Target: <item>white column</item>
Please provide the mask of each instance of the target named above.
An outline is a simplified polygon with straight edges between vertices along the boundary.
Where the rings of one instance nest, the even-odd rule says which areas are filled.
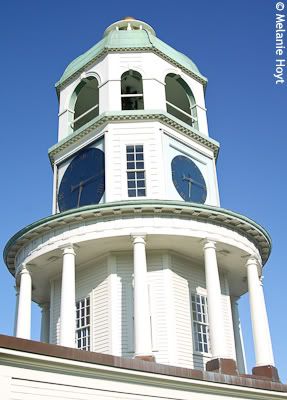
[[[239,373],[245,374],[246,372],[246,360],[244,348],[243,338],[240,319],[239,315],[238,306],[238,298],[232,298],[231,301],[232,314],[233,324],[234,338],[236,354],[237,365]]]
[[[20,273],[20,286],[19,293],[18,312],[17,319],[16,336],[20,338],[30,339],[31,333],[31,308],[32,286],[32,282],[31,278],[30,273],[24,265]]]
[[[134,249],[134,331],[135,353],[135,357],[140,356],[152,356],[151,333],[151,328],[149,310],[148,290],[147,283],[147,267],[145,245],[145,235],[139,235],[137,236],[132,236]]]
[[[14,286],[15,290],[15,297],[16,295],[15,307],[14,324],[14,326],[13,335],[16,336],[17,328],[18,313],[19,301],[19,287],[17,287],[17,285]]]
[[[207,240],[204,245],[205,274],[206,279],[206,283],[208,306],[209,332],[212,358],[225,358],[225,351],[224,326],[222,310],[220,281],[219,277],[216,253],[216,249],[215,242]]]
[[[45,303],[41,305],[41,334],[40,338],[41,342],[49,343],[49,339],[50,321],[50,305],[49,303]]]
[[[271,339],[265,303],[262,284],[259,277],[258,272],[259,263],[255,257],[250,257],[247,262],[247,271],[249,294],[250,309],[252,325],[253,337],[255,353],[256,366],[266,366],[270,365],[274,366],[274,360]]]
[[[61,296],[60,319],[60,345],[70,347],[75,347],[75,255],[76,255],[72,245],[68,245],[63,251],[62,283],[61,290]]]

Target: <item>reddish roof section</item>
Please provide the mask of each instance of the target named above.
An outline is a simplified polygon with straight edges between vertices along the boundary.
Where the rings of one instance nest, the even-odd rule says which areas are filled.
[[[287,385],[277,382],[272,381],[266,378],[253,375],[230,375],[185,368],[177,367],[150,362],[137,359],[130,359],[99,353],[91,352],[35,341],[22,339],[4,335],[0,335],[0,348],[41,355],[74,361],[108,366],[117,368],[137,371],[181,378],[199,380],[217,383],[247,387],[255,389],[260,389],[281,392],[287,392]]]

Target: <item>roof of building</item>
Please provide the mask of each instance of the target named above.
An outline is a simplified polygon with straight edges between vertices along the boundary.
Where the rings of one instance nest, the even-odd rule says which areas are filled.
[[[126,18],[111,25],[105,30],[103,39],[97,43],[90,49],[75,59],[68,65],[59,81],[56,83],[56,87],[62,85],[65,81],[84,69],[88,65],[93,62],[104,53],[114,51],[152,51],[156,53],[188,71],[205,84],[207,80],[199,71],[194,62],[189,58],[180,52],[176,50],[156,37],[156,33],[151,26],[141,21],[133,19],[131,16]]]
[[[48,370],[48,366],[52,363],[56,364],[58,359],[65,361],[77,362],[78,370],[81,369],[82,376],[88,368],[94,365],[114,368],[110,373],[111,375],[117,371],[129,371],[129,381],[133,383],[133,373],[137,373],[137,379],[140,373],[149,374],[149,384],[154,386],[156,377],[159,379],[162,377],[170,378],[185,379],[191,384],[209,382],[220,385],[212,390],[216,390],[216,395],[219,396],[228,389],[230,390],[241,387],[250,388],[249,398],[268,399],[273,398],[273,394],[277,399],[276,392],[279,398],[286,398],[287,386],[277,381],[273,381],[265,376],[238,374],[234,375],[186,368],[160,364],[153,362],[144,361],[139,359],[131,359],[76,349],[8,336],[4,335],[0,335],[0,363],[9,357],[11,358],[10,365],[19,365],[19,359],[21,362],[21,368],[41,368],[43,374]],[[64,367],[61,371],[62,374],[68,374],[72,377],[69,366],[66,362]],[[33,365],[28,357],[34,357]],[[43,356],[46,358],[36,359],[36,356]],[[189,385],[185,390],[191,390]],[[246,392],[244,396],[238,396],[246,398]],[[270,398],[270,391],[272,391],[272,395]],[[148,383],[145,379],[145,385]],[[208,391],[210,394],[210,387]],[[93,377],[95,377],[95,371]]]

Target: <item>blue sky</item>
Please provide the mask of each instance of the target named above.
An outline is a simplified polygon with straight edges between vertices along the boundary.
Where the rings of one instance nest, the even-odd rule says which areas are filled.
[[[264,285],[276,363],[282,380],[287,381],[287,343],[286,339],[287,323],[285,312],[287,308],[287,266],[285,254],[287,237],[285,200],[287,195],[286,182],[286,117],[287,83],[276,87],[273,75],[275,68],[275,1],[243,0],[239,2],[221,1],[179,1],[175,4],[164,1],[124,2],[117,1],[80,3],[73,0],[51,1],[20,1],[12,0],[2,5],[2,20],[0,25],[1,45],[1,85],[2,89],[1,124],[1,214],[0,248],[2,249],[11,235],[24,226],[51,213],[52,193],[52,172],[47,155],[47,149],[57,141],[57,98],[54,86],[68,63],[100,40],[106,27],[125,16],[130,15],[147,22],[155,29],[159,38],[189,56],[209,80],[206,95],[210,136],[220,142],[221,148],[217,165],[222,207],[234,210],[251,218],[263,225],[269,232],[273,240],[273,251],[264,271]],[[12,278],[1,261],[0,275],[1,283],[0,297],[2,305],[0,316],[0,333],[12,334],[13,329],[15,297]],[[255,364],[247,296],[240,301],[240,306],[249,370]],[[37,339],[39,328],[39,312],[37,306],[33,306],[33,337]]]

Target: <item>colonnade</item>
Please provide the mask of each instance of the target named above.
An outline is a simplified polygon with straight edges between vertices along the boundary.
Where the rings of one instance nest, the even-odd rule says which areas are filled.
[[[134,333],[135,357],[152,357],[152,351],[151,336],[146,333],[151,332],[148,298],[146,248],[145,234],[136,234],[131,237],[133,246],[134,266]],[[252,254],[248,259],[246,264],[251,316],[256,363],[256,367],[274,365],[274,361],[269,327],[263,291],[259,273],[261,267],[258,260]],[[221,294],[219,274],[216,251],[216,243],[211,240],[205,240],[203,246],[204,261],[206,281],[210,343],[212,358],[217,359],[226,358],[226,353],[224,337],[224,321],[221,303]],[[71,347],[75,347],[75,277],[76,255],[73,245],[69,244],[63,248],[62,280],[61,289],[60,322],[60,345]],[[15,335],[20,338],[30,339],[32,283],[31,275],[27,267],[23,265],[19,273],[20,282],[16,323]],[[42,324],[48,324],[48,309],[44,304],[42,312],[43,312]],[[48,340],[43,335],[40,340]]]

